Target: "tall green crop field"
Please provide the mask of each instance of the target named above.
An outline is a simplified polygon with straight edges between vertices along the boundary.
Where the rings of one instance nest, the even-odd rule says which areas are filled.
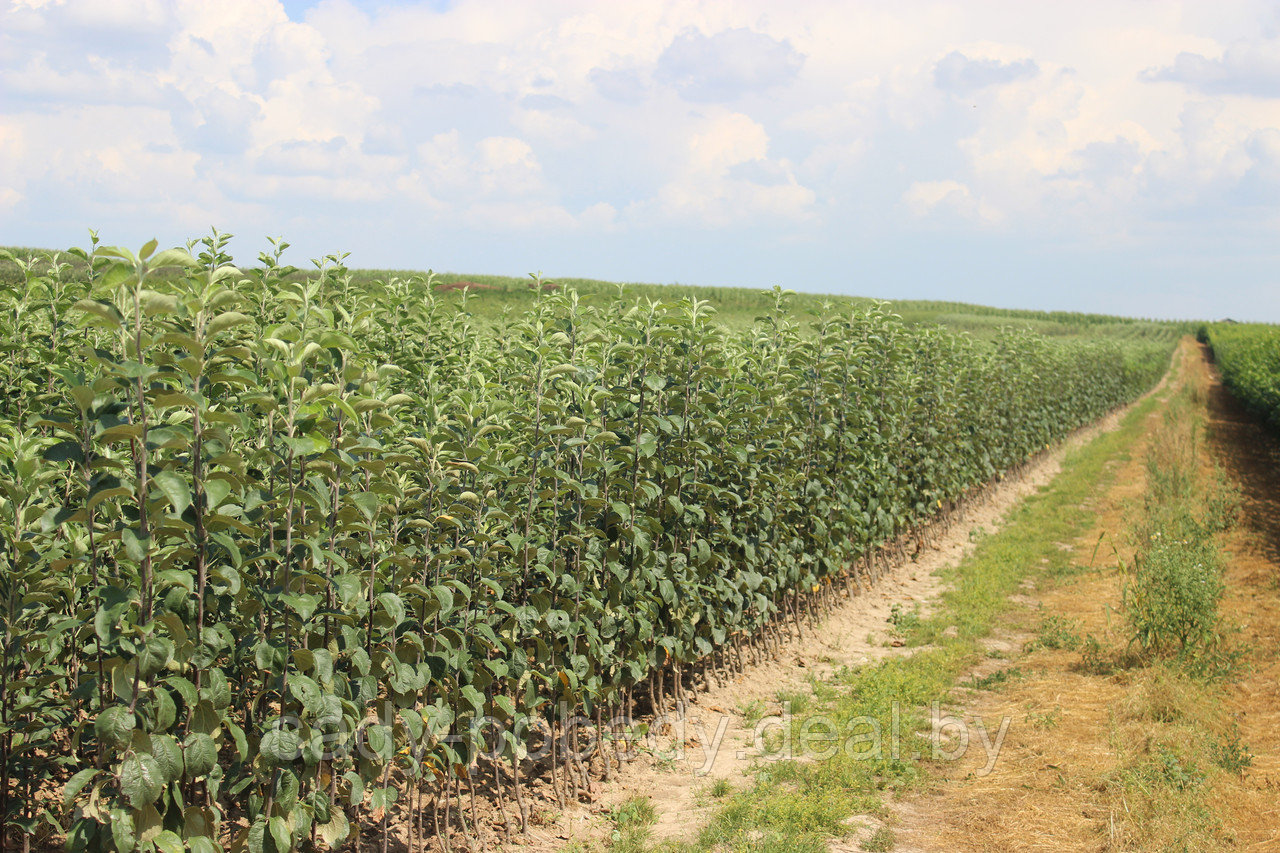
[[[722,325],[704,299],[590,298],[570,287],[530,292],[520,305],[484,320],[419,276],[358,277],[330,256],[305,275],[280,263],[280,246],[250,269],[232,266],[217,235],[188,251],[91,246],[61,262],[14,263],[0,299],[6,357],[0,361],[0,816],[8,844],[65,842],[70,851],[331,849],[397,822],[413,847],[445,832],[473,833],[474,779],[518,822],[528,810],[522,779],[544,773],[566,797],[611,763],[612,748],[583,747],[585,732],[614,733],[611,718],[684,691],[690,672],[764,636],[831,585],[868,583],[868,556],[1075,429],[1148,390],[1168,366],[1171,335],[1043,336],[1003,328],[980,339],[929,324],[911,325],[874,303],[842,304],[798,321],[784,292],[769,293],[756,320]]]

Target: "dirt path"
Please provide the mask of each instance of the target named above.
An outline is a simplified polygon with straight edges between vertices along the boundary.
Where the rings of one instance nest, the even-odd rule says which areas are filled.
[[[895,605],[908,612],[918,605],[924,615],[944,588],[938,571],[957,564],[973,547],[973,532],[998,530],[1009,510],[1047,484],[1058,472],[1066,452],[1119,425],[1124,409],[1072,434],[1066,441],[1032,461],[1018,474],[991,486],[983,498],[965,508],[931,547],[885,575],[871,592],[848,600],[801,640],[791,640],[774,659],[752,667],[729,685],[694,695],[683,720],[666,730],[665,755],[643,754],[628,764],[591,807],[572,807],[531,831],[522,848],[544,851],[560,850],[574,842],[590,843],[608,838],[609,826],[606,816],[612,808],[634,797],[648,797],[658,814],[652,839],[691,838],[706,822],[712,807],[705,792],[720,778],[736,788],[746,782],[744,775],[761,753],[755,748],[758,719],[787,714],[779,697],[794,691],[809,693],[809,679],[827,677],[842,667],[861,665],[890,655],[914,652],[893,646],[891,616]]]
[[[1164,686],[1156,667],[1139,672],[1090,669],[1079,647],[1045,648],[985,663],[972,674],[980,678],[1003,670],[1013,677],[997,692],[959,689],[952,712],[967,719],[1009,716],[1014,720],[994,772],[982,779],[976,773],[981,763],[970,758],[942,768],[930,791],[893,804],[897,853],[924,851],[1037,851],[1156,849],[1117,830],[1116,780],[1121,756],[1141,748],[1124,740],[1142,729],[1136,723],[1157,701],[1180,702],[1181,697],[1156,695]],[[1228,623],[1240,627],[1237,641],[1246,654],[1238,679],[1226,689],[1226,707],[1213,710],[1233,718],[1254,760],[1242,778],[1212,785],[1206,805],[1219,816],[1238,850],[1280,850],[1280,571],[1280,446],[1224,392],[1204,353],[1197,346],[1184,374],[1207,407],[1210,457],[1244,488],[1243,520],[1225,541],[1227,593],[1221,607]],[[1104,645],[1123,647],[1126,641],[1119,571],[1104,567],[1020,597],[1022,606],[1009,615],[1002,637],[1018,648],[1049,617],[1080,638],[1092,635]],[[1122,466],[1113,486],[1100,498],[1096,526],[1073,545],[1080,565],[1111,566],[1132,560],[1126,530],[1143,497],[1145,435]]]
[[[1280,441],[1248,414],[1224,389],[1215,368],[1206,368],[1210,445],[1215,459],[1242,488],[1244,517],[1228,543],[1227,595],[1223,607],[1240,630],[1239,642],[1248,652],[1242,675],[1228,690],[1228,703],[1239,724],[1242,739],[1253,752],[1253,764],[1238,797],[1223,805],[1237,829],[1241,849],[1280,851]]]

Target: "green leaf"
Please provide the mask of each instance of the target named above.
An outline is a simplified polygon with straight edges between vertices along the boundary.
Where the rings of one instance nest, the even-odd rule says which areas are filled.
[[[299,619],[305,622],[309,620],[316,610],[320,603],[319,596],[307,593],[295,593],[281,595],[281,601],[298,615]]]
[[[462,698],[466,700],[478,714],[483,712],[484,706],[484,696],[476,688],[471,685],[464,685],[460,691]]]
[[[95,320],[97,325],[102,325],[118,331],[123,329],[124,324],[122,315],[115,305],[104,300],[81,299],[72,306],[73,310],[79,311],[90,314]]]
[[[222,725],[222,716],[216,711],[208,700],[200,700],[192,710],[190,725],[191,730],[213,736]]]
[[[208,775],[216,763],[217,759],[217,749],[215,743],[210,735],[204,733],[194,732],[189,735],[184,742],[182,754],[185,766],[185,775],[188,780],[193,780]]]
[[[446,586],[441,583],[432,587],[432,592],[436,597],[439,603],[441,612],[447,614],[453,610],[454,602],[453,592]]]
[[[217,316],[210,320],[206,328],[206,334],[212,336],[236,326],[252,323],[252,318],[240,312],[228,311]]]
[[[377,513],[380,502],[377,495],[371,492],[360,492],[350,496],[352,500],[360,511],[368,521],[372,521]]]
[[[176,266],[191,269],[201,266],[190,254],[183,249],[171,248],[160,252],[150,260],[150,267],[156,268]]]
[[[150,745],[151,753],[162,774],[162,783],[167,784],[180,779],[183,773],[183,754],[177,743],[176,739],[166,734],[151,734],[150,739]]]
[[[231,491],[231,483],[224,479],[219,477],[204,480],[203,487],[207,510],[214,510],[227,498]]]
[[[164,830],[157,835],[153,842],[156,848],[162,853],[185,853],[186,849],[181,838],[175,833],[169,830]]]
[[[127,556],[136,563],[141,563],[145,556],[150,538],[143,539],[131,528],[121,529],[121,540]]]
[[[85,460],[82,447],[78,442],[66,440],[45,448],[42,454],[43,458],[48,461],[58,463],[70,461],[81,465]]]
[[[358,806],[363,802],[365,791],[365,784],[362,778],[354,772],[349,771],[343,774],[343,779],[348,783],[349,789],[348,803],[353,806]]]
[[[260,816],[250,825],[247,835],[247,847],[251,853],[264,853],[266,846],[267,827],[268,821],[264,816]]]
[[[287,824],[283,818],[278,816],[270,818],[269,827],[271,836],[275,844],[277,853],[286,853],[293,849],[293,845],[292,834]]]
[[[95,720],[94,729],[97,736],[104,744],[121,750],[128,746],[137,723],[135,715],[124,706],[119,705],[106,708]]]
[[[173,315],[178,312],[179,305],[175,296],[158,292],[153,290],[143,290],[140,295],[140,301],[145,315],[149,317]]]
[[[316,830],[320,837],[329,848],[336,849],[343,845],[351,834],[351,829],[346,816],[341,808],[333,807],[330,814],[330,821],[317,825]]]
[[[111,833],[118,853],[130,853],[136,848],[137,840],[134,820],[132,815],[125,808],[114,808],[109,811]]]
[[[184,478],[171,470],[164,470],[154,474],[153,481],[169,501],[175,515],[181,515],[191,503],[191,494],[190,489]]]
[[[377,600],[382,606],[391,620],[393,626],[397,626],[403,622],[405,613],[405,609],[402,601],[399,596],[385,591],[377,596]]]
[[[89,782],[103,772],[96,768],[86,768],[76,773],[66,784],[63,791],[63,802],[64,808],[69,808]]]
[[[297,759],[299,755],[299,739],[296,732],[288,729],[278,727],[270,730],[263,736],[259,747],[259,751],[265,762],[270,766],[277,766],[287,764]]]
[[[318,684],[309,677],[299,674],[295,674],[290,677],[289,686],[290,693],[297,699],[304,709],[313,715],[318,715],[323,709],[322,699],[324,694]]]
[[[207,671],[208,680],[207,697],[214,708],[220,710],[226,709],[231,704],[231,693],[229,681],[221,669],[214,668]]]
[[[163,785],[163,773],[153,757],[144,753],[129,755],[121,764],[119,774],[119,782],[121,791],[133,808],[140,809],[155,802],[160,795]]]
[[[174,649],[173,643],[166,638],[158,637],[151,637],[146,642],[136,659],[139,672],[142,678],[146,679],[164,670],[169,663],[173,659]]]

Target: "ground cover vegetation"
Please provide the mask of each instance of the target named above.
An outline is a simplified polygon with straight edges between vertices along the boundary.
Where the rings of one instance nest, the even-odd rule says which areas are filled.
[[[734,665],[743,644],[776,642],[780,619],[805,613],[832,585],[865,583],[869,555],[1059,438],[1149,388],[1168,365],[1169,336],[1053,340],[1015,329],[981,340],[931,325],[912,326],[875,304],[826,309],[803,330],[780,290],[751,325],[722,326],[701,298],[657,301],[621,293],[605,307],[585,303],[576,289],[535,287],[525,305],[484,323],[468,310],[470,289],[439,297],[429,277],[356,278],[335,255],[304,273],[282,264],[280,241],[250,269],[230,265],[225,235],[215,234],[182,250],[99,246],[34,260],[12,255],[3,293],[6,357],[0,367],[0,815],[3,845],[64,840],[69,850],[286,850],[347,845],[362,830],[385,850],[393,828],[410,848],[476,834],[476,799],[490,799],[513,828],[529,819],[521,780],[539,773],[559,798],[578,798],[615,765],[615,717],[681,697],[693,673]]]

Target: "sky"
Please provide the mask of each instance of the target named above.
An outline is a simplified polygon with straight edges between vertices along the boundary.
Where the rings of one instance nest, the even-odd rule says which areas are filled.
[[[351,266],[742,286],[1177,318],[1280,321],[1280,4],[1250,0],[1206,2],[851,2],[752,0],[581,2],[570,0],[285,0],[0,0],[0,231],[0,244],[61,248],[85,244],[91,227],[108,243],[138,246],[153,237],[173,246],[217,228],[234,234],[236,259],[251,264],[272,235],[288,239],[292,263],[344,251]]]

